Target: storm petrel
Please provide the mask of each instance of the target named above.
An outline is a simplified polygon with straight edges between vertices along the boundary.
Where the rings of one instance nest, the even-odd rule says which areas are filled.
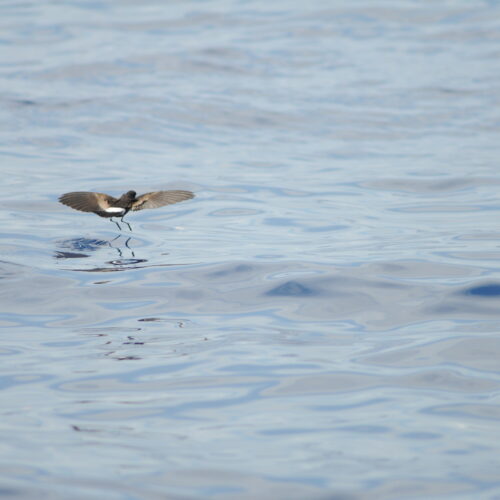
[[[87,212],[92,212],[102,217],[109,218],[121,229],[120,225],[111,218],[115,217],[121,217],[121,221],[128,225],[131,231],[130,225],[122,219],[130,210],[134,211],[155,208],[180,202],[190,199],[194,197],[193,192],[182,190],[156,191],[137,196],[135,191],[131,190],[124,194],[119,198],[115,198],[109,195],[103,193],[87,192],[72,192],[64,194],[59,197],[59,201],[63,204],[80,211]]]

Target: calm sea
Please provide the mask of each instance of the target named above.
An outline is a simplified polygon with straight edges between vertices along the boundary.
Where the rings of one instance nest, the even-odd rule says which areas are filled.
[[[5,499],[220,500],[500,499],[500,2],[493,0],[401,1],[125,0],[7,0],[0,3],[0,144],[2,189],[0,211],[0,494]],[[94,215],[73,211],[56,202],[67,191],[100,191],[117,196],[131,188],[140,193],[161,189],[190,189],[197,198],[177,205],[127,215],[132,232]]]

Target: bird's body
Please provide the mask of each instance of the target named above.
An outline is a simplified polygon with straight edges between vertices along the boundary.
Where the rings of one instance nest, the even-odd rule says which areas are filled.
[[[151,208],[155,208],[184,201],[193,198],[194,194],[190,191],[176,190],[169,191],[157,191],[144,194],[137,197],[135,191],[127,191],[119,199],[103,193],[87,192],[72,192],[64,194],[59,197],[59,201],[63,204],[80,211],[87,212],[92,212],[104,218],[120,217],[123,223],[123,218],[130,210],[134,211]]]

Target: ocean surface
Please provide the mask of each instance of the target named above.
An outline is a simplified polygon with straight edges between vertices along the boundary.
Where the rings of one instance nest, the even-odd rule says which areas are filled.
[[[294,499],[317,500],[402,499],[500,499],[500,1],[404,1],[121,0],[7,0],[0,3],[0,327],[0,496],[7,499],[212,500]],[[191,189],[197,197],[181,204],[127,214],[132,230],[58,204],[58,196],[68,191],[98,191],[117,196],[131,189],[141,193],[162,189]]]

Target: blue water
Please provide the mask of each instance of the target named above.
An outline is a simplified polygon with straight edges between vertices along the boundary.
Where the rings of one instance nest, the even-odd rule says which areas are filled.
[[[231,0],[168,2],[154,0],[101,2],[30,0],[0,4],[0,147],[3,187],[0,202],[0,495],[6,498],[89,499],[389,499],[500,498],[500,135],[500,2],[492,1],[404,2],[388,0],[350,2]],[[165,208],[128,214],[132,232],[93,215],[74,211],[56,202],[62,192],[90,190],[119,195],[132,188],[139,193],[160,189],[190,189],[195,199]]]

